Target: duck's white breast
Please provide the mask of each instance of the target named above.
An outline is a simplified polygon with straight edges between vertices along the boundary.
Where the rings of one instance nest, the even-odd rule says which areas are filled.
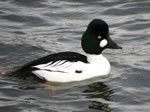
[[[109,61],[101,54],[102,55],[90,55],[86,56],[88,57],[88,62],[91,64],[87,65],[86,70],[87,71],[85,71],[87,75],[89,78],[92,77],[101,76],[108,75],[109,74],[111,69]]]

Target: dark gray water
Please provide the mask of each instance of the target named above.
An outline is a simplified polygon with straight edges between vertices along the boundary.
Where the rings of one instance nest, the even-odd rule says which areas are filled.
[[[113,40],[123,47],[123,50],[106,50],[103,54],[111,61],[112,69],[110,76],[105,79],[95,79],[78,83],[60,84],[54,84],[57,90],[56,95],[52,96],[47,88],[43,88],[33,82],[9,79],[9,80],[0,79],[0,112],[150,112],[150,106],[150,51],[150,0],[73,0],[1,0],[0,3],[0,66],[1,68],[17,66],[51,53],[63,51],[73,51],[83,53],[80,44],[80,39],[84,30],[86,29],[88,23],[95,18],[100,18],[105,20],[110,26],[110,34]]]

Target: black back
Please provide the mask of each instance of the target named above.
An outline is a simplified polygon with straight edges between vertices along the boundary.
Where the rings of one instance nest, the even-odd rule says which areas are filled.
[[[28,67],[34,66],[42,64],[45,64],[50,62],[55,63],[55,62],[61,60],[59,61],[63,60],[73,62],[81,61],[85,63],[88,63],[87,58],[87,57],[79,53],[71,52],[59,52],[61,53],[57,53],[49,55],[46,56],[36,60],[28,63],[26,64],[25,65],[23,68]]]

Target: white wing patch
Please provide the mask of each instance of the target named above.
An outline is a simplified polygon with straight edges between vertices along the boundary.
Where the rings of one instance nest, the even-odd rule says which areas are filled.
[[[81,61],[74,62],[70,62],[66,60],[57,61],[55,62],[51,62],[44,64],[37,65],[31,67],[38,68],[37,70],[32,71],[36,76],[47,81],[58,82],[64,82],[79,81],[84,80],[95,77],[100,76],[105,76],[109,74],[110,70],[110,64],[108,60],[104,57],[101,55],[91,55],[93,56],[88,56],[88,62],[90,63],[85,63]]]
[[[86,78],[82,71],[84,70],[84,66],[87,64],[84,63],[79,61],[75,62],[69,62],[65,60],[63,60],[61,61],[51,62],[46,64],[42,64],[34,66],[33,67],[37,68],[40,70],[35,70],[31,73],[33,73],[38,77],[42,79],[44,79],[48,81],[57,82],[62,82],[77,81],[82,80]]]
[[[61,60],[63,61],[50,62],[46,64],[42,64],[34,66],[32,66],[41,70],[44,70],[54,72],[62,72],[67,73],[72,71],[73,69],[75,72],[74,63],[75,62],[69,62],[65,60]]]

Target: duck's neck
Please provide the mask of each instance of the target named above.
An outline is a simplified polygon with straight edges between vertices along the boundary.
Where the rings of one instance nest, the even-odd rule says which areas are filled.
[[[108,62],[108,61],[102,54],[96,55],[91,54],[87,54],[87,59],[89,63],[94,64],[102,63],[103,61]]]

